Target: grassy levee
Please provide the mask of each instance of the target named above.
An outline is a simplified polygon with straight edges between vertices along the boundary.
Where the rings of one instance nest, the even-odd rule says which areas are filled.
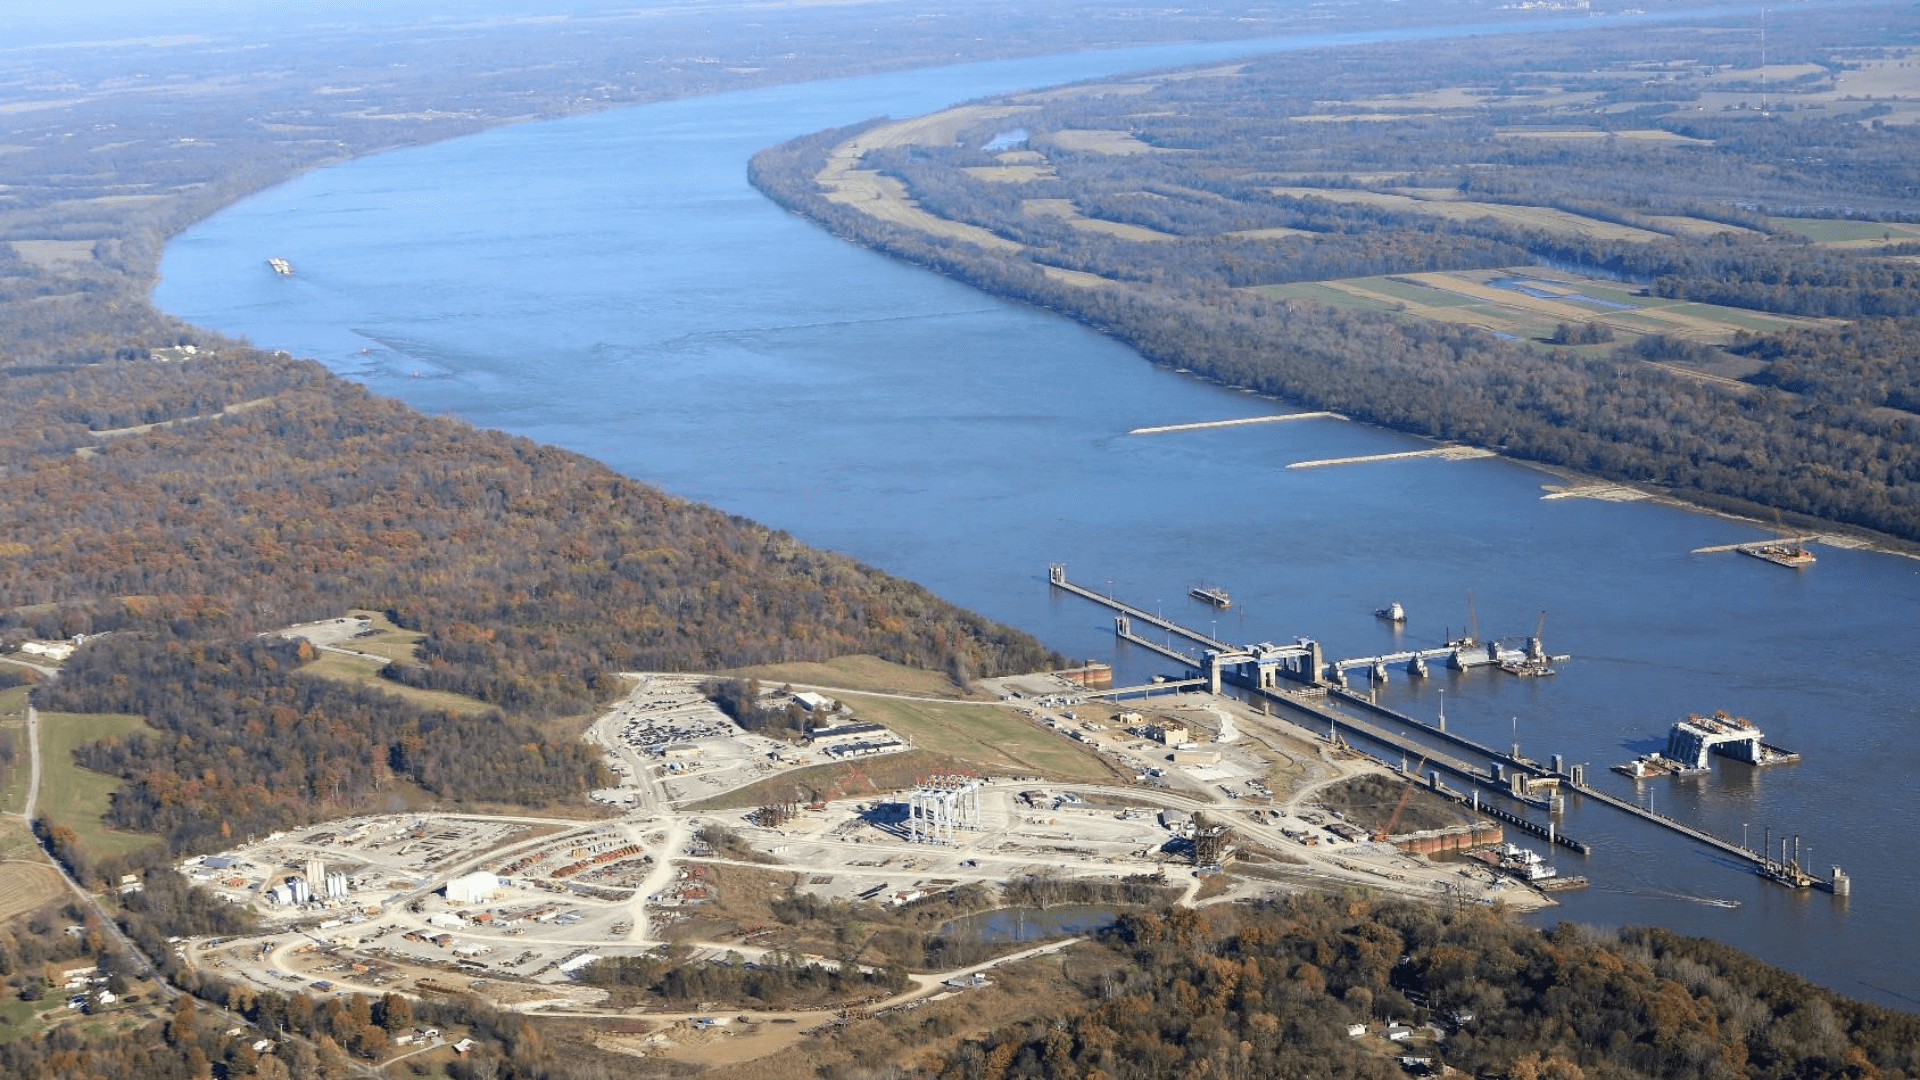
[[[892,793],[912,787],[917,780],[928,775],[966,771],[973,763],[921,750],[911,751],[795,769],[681,808],[701,812],[751,808],[799,799],[851,797],[855,798]]]
[[[79,746],[106,738],[141,731],[150,731],[142,717],[124,714],[82,714],[40,711],[42,776],[37,811],[74,830],[88,855],[96,859],[127,853],[160,841],[157,836],[111,829],[102,820],[110,806],[110,796],[120,783],[118,778],[79,767],[72,756]]]
[[[1128,779],[1085,746],[1043,728],[1004,707],[847,695],[842,697],[861,719],[882,723],[912,741],[920,749],[974,763],[988,772],[1039,775],[1054,779],[1099,783]]]
[[[958,698],[966,696],[951,680],[935,672],[910,667],[862,654],[834,658],[823,662],[796,662],[755,666],[725,671],[720,674],[736,677],[757,679],[766,687],[789,683],[878,692],[894,692],[928,696]]]
[[[793,799],[857,797],[903,791],[925,776],[938,774],[1035,775],[1058,781],[1120,784],[1131,780],[1089,750],[1058,735],[1044,731],[1002,708],[844,696],[861,719],[883,723],[916,743],[914,750],[799,768],[690,805],[686,809],[704,811],[754,807]]]

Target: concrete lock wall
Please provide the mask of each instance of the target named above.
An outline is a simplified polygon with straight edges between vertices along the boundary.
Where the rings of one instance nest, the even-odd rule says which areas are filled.
[[[1390,841],[1398,848],[1415,854],[1455,851],[1476,847],[1498,844],[1504,841],[1504,828],[1501,824],[1489,822],[1397,838]]]

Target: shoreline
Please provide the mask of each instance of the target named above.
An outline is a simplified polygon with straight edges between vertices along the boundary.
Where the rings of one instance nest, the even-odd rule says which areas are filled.
[[[1565,466],[1513,456],[1500,447],[1473,447],[1487,452],[1489,456],[1569,482],[1565,489],[1541,486],[1561,498],[1587,498],[1579,493],[1583,488],[1629,490],[1638,493],[1639,498],[1625,501],[1649,502],[1771,532],[1773,526],[1760,515],[1773,513],[1774,508],[1748,503],[1743,508],[1719,507],[1685,497],[1655,485],[1614,479]],[[1781,511],[1785,523],[1805,533],[1820,533],[1819,543],[1849,550],[1860,550],[1920,561],[1920,543],[1858,526]],[[1122,339],[1143,360],[1177,374],[1292,410],[1288,417],[1330,417],[1419,440],[1435,450],[1467,445],[1354,418],[1241,385],[1226,382],[1178,364],[1150,359]],[[893,253],[867,244],[854,236],[847,240],[889,258],[898,258]],[[1028,301],[1002,296],[968,282],[965,283],[997,298],[1025,305]],[[1851,541],[1842,545],[1828,542],[1829,535]],[[827,227],[805,214],[800,215],[821,228]],[[1745,503],[1728,495],[1728,502]]]

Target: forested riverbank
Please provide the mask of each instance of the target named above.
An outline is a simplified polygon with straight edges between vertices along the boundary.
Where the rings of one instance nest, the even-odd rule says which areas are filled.
[[[1150,76],[1068,92],[1019,95],[958,111],[926,137],[889,121],[815,134],[758,155],[752,178],[771,197],[841,235],[1005,296],[1066,313],[1126,341],[1149,359],[1238,386],[1413,433],[1656,488],[1712,506],[1750,511],[1764,506],[1920,540],[1920,427],[1907,374],[1920,343],[1920,235],[1910,234],[1914,126],[1884,123],[1845,92],[1864,62],[1842,31],[1808,22],[1792,48],[1797,81],[1771,87],[1772,111],[1738,108],[1729,98],[1754,94],[1741,45],[1685,28],[1584,36],[1580,47],[1539,42],[1468,54],[1451,45],[1391,45],[1260,60],[1196,78]],[[1785,219],[1817,202],[1886,234],[1870,247],[1810,240],[1826,219]],[[1014,149],[984,149],[1015,123],[1023,135]],[[1543,264],[1587,272],[1589,280],[1526,268]]]

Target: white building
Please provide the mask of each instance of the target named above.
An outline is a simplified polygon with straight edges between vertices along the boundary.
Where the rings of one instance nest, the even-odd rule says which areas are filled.
[[[599,954],[583,953],[567,960],[559,965],[557,969],[559,973],[569,975],[587,965],[602,959]]]
[[[75,646],[71,643],[55,642],[27,641],[20,646],[20,651],[25,654],[39,656],[56,661],[63,661],[69,658],[74,651]]]
[[[502,888],[501,879],[495,874],[484,872],[474,872],[449,881],[445,890],[447,901],[458,903],[478,903],[490,898]]]

